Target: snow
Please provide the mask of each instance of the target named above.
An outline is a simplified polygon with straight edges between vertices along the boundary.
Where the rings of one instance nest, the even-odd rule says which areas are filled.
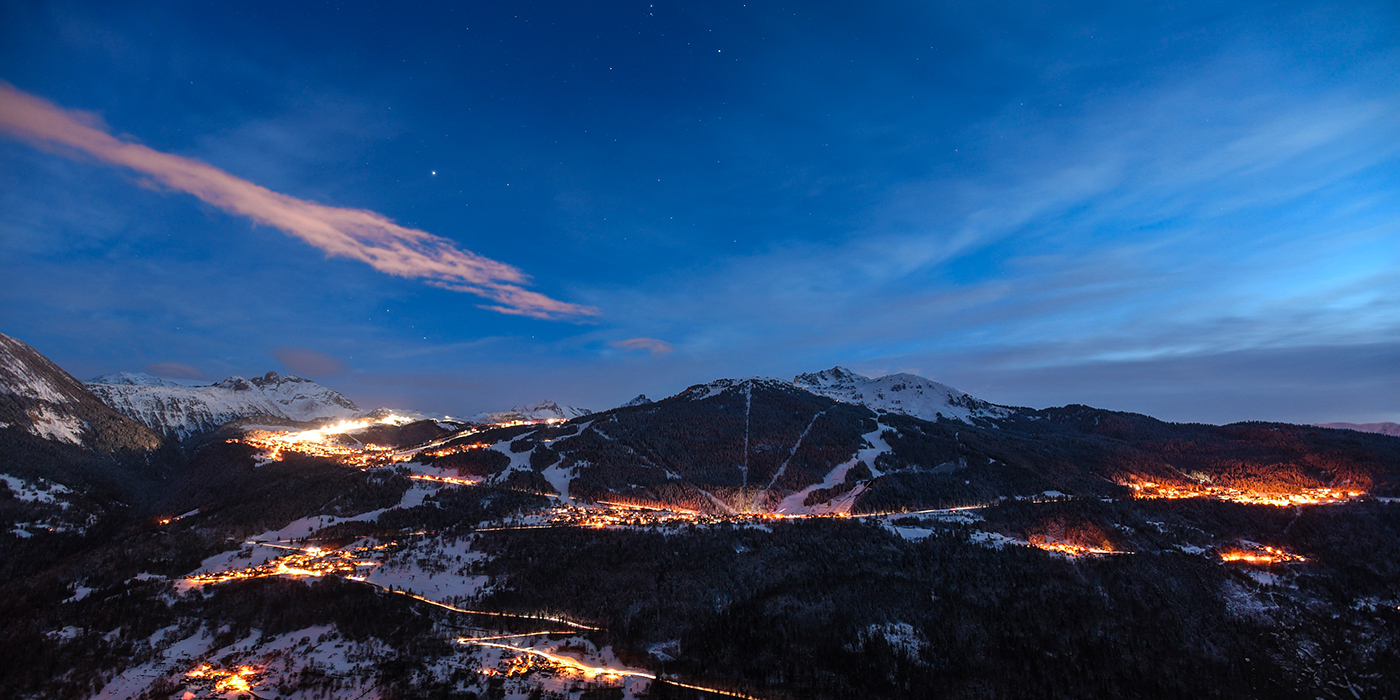
[[[972,543],[997,549],[1002,549],[1006,544],[1019,545],[1027,545],[1030,543],[1003,535],[999,533],[979,531],[971,533],[969,538]]]
[[[942,417],[971,423],[973,418],[1002,418],[1013,414],[1010,409],[979,400],[951,387],[912,374],[902,373],[870,378],[840,366],[822,372],[798,375],[792,382],[798,388],[842,402],[862,405],[872,410],[894,412],[932,421]]]
[[[386,588],[397,587],[439,602],[461,601],[479,594],[486,585],[489,577],[482,575],[468,575],[468,567],[485,558],[486,554],[471,551],[471,539],[448,541],[441,538],[420,540],[399,554],[380,559],[381,565],[370,568],[363,581]]]
[[[273,636],[265,635],[255,629],[246,637],[228,646],[213,648],[213,637],[206,628],[177,641],[168,638],[179,632],[174,626],[160,630],[147,641],[157,654],[151,661],[124,671],[93,696],[94,700],[117,700],[138,696],[160,679],[183,680],[186,672],[208,662],[219,670],[245,664],[262,668],[262,674],[254,679],[253,692],[259,697],[277,697],[307,699],[326,696],[322,687],[303,687],[289,695],[278,693],[275,689],[292,685],[304,678],[303,672],[313,668],[335,679],[336,697],[370,697],[373,690],[374,664],[389,652],[378,640],[358,642],[345,639],[334,625],[320,625]],[[182,698],[238,697],[235,693],[213,694],[206,681],[186,681],[183,689],[170,696]]]
[[[66,626],[61,629],[47,632],[44,635],[53,639],[67,640],[75,638],[83,632],[82,628],[74,626]]]
[[[1278,575],[1264,571],[1252,570],[1247,570],[1243,573],[1261,585],[1268,586],[1277,585],[1282,578]]]
[[[287,552],[282,549],[264,546],[249,546],[261,543],[281,544],[303,539],[315,532],[328,526],[343,522],[372,521],[387,511],[398,508],[411,508],[422,504],[425,498],[442,487],[436,484],[416,484],[405,492],[399,504],[390,508],[377,509],[349,517],[339,517],[331,515],[319,515],[300,518],[279,529],[267,531],[249,538],[241,549],[223,552],[207,558],[190,575],[223,572],[260,565]]]
[[[592,410],[559,404],[549,400],[543,400],[535,403],[522,406],[516,406],[508,411],[479,413],[472,417],[473,421],[483,423],[503,423],[521,421],[526,422],[550,420],[568,420],[593,414]]]
[[[884,638],[891,648],[912,659],[917,659],[920,648],[926,645],[927,641],[911,624],[902,622],[890,622],[868,627],[863,637],[870,638],[878,636]]]
[[[352,418],[362,413],[355,404],[337,392],[302,378],[269,373],[251,380],[233,376],[216,384],[201,386],[183,386],[175,384],[91,383],[88,388],[111,407],[159,432],[184,438],[237,419],[263,416],[303,422],[323,418]]]
[[[864,462],[870,469],[874,478],[882,474],[874,466],[876,458],[881,454],[888,453],[891,449],[881,436],[889,427],[878,423],[875,430],[862,436],[863,441],[870,446],[859,450],[851,459],[837,466],[819,483],[805,488],[784,498],[776,507],[777,512],[791,514],[816,514],[849,513],[857,498],[865,489],[864,483],[826,503],[820,503],[808,506],[803,503],[811,492],[821,489],[828,489],[845,482],[847,473],[859,462]]]
[[[125,700],[140,694],[158,679],[174,674],[180,674],[196,665],[194,659],[206,653],[212,645],[212,637],[205,630],[172,643],[169,638],[176,628],[172,626],[156,631],[147,642],[159,650],[156,657],[148,662],[126,670],[111,680],[98,692],[92,696],[90,700]]]
[[[6,474],[0,474],[0,481],[4,482],[16,499],[26,502],[34,502],[59,505],[66,508],[70,505],[67,501],[61,499],[60,496],[72,493],[70,489],[60,484],[48,482],[44,480],[30,481]]]
[[[515,649],[529,649],[574,659],[591,666],[612,668],[632,674],[604,681],[607,685],[621,689],[621,699],[632,700],[650,697],[651,672],[623,665],[610,647],[599,649],[582,636],[552,641],[542,637],[526,640],[510,640],[515,644],[475,645],[466,642],[462,647],[471,651],[472,656],[478,659],[482,668],[494,668],[501,672],[508,667],[510,659],[525,652],[500,647],[509,645]],[[558,672],[535,672],[522,676],[508,677],[500,688],[501,697],[516,700],[537,697],[541,691],[551,697],[575,697],[580,676],[577,672],[562,671]],[[603,676],[593,680],[603,682]]]
[[[142,372],[127,372],[123,371],[104,375],[95,378],[86,383],[109,384],[117,384],[137,386],[196,386],[198,382],[188,381],[177,381],[158,377]]]
[[[50,405],[41,405],[29,411],[31,422],[29,429],[32,434],[46,439],[59,441],[82,445],[82,438],[87,426],[82,420],[71,414],[57,412]]]
[[[576,473],[576,469],[571,467],[567,469],[563,468],[564,460],[549,467],[541,472],[542,476],[547,480],[559,495],[562,501],[567,504],[572,504],[569,494],[569,485],[571,480]]]
[[[10,344],[6,342],[0,342],[0,393],[4,393],[32,398],[53,404],[62,405],[71,404],[72,398],[68,393],[44,376],[35,373],[30,365],[15,354]]]
[[[933,531],[927,528],[898,526],[890,525],[890,528],[903,539],[911,541],[916,541],[924,539],[932,535]]]

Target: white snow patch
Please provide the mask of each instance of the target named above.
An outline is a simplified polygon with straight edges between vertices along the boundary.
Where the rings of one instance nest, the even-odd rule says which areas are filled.
[[[912,374],[900,373],[871,378],[841,367],[836,367],[821,372],[799,375],[792,383],[799,388],[843,402],[861,405],[876,411],[883,410],[932,421],[942,417],[971,423],[973,418],[1002,418],[1012,415],[1013,410],[977,399],[951,387]]]
[[[74,626],[67,626],[59,630],[47,631],[44,636],[54,639],[67,640],[75,638],[83,632],[82,628]]]
[[[194,659],[206,653],[212,644],[212,637],[204,630],[171,644],[167,638],[176,628],[168,627],[157,631],[148,641],[158,649],[164,646],[154,659],[138,666],[127,669],[103,686],[102,690],[92,696],[90,700],[126,700],[140,694],[159,679],[175,674],[181,674],[195,666]]]
[[[920,648],[927,644],[927,640],[909,623],[899,622],[890,622],[877,625],[870,625],[862,636],[867,639],[875,637],[883,637],[890,647],[908,658],[914,659],[918,658]]]
[[[434,538],[418,542],[398,554],[374,558],[381,564],[370,569],[363,580],[386,588],[393,587],[413,592],[436,601],[459,602],[481,593],[489,577],[469,574],[471,565],[486,558],[484,553],[471,551],[471,538],[454,541]]]
[[[405,492],[399,504],[391,508],[378,509],[347,517],[320,515],[300,518],[277,530],[271,530],[249,538],[240,549],[223,552],[205,559],[197,569],[188,575],[194,575],[223,572],[257,566],[286,553],[280,549],[254,546],[259,543],[286,543],[303,539],[320,529],[343,522],[368,521],[376,519],[382,514],[396,508],[411,508],[422,504],[426,496],[437,491],[440,487],[435,484],[416,484]]]
[[[977,531],[972,533],[969,538],[972,543],[997,549],[1001,549],[1008,544],[1013,545],[1020,545],[1024,546],[1030,543],[994,532]]]
[[[934,533],[931,529],[919,527],[914,527],[896,526],[891,524],[889,527],[902,538],[906,540],[916,541],[925,539]]]
[[[302,422],[326,418],[352,418],[362,413],[355,404],[339,393],[303,378],[270,372],[266,375],[249,380],[241,377],[231,377],[214,385],[192,386],[115,383],[90,383],[88,388],[111,407],[157,431],[183,438],[237,419],[264,416]]]
[[[559,495],[560,499],[566,504],[572,504],[569,494],[569,485],[572,479],[576,474],[576,468],[563,468],[563,459],[559,462],[543,470],[541,474],[551,485]]]
[[[890,428],[878,422],[875,430],[861,437],[870,447],[860,449],[851,459],[833,468],[820,483],[809,486],[783,499],[777,506],[777,512],[791,514],[815,514],[848,513],[861,493],[865,490],[865,486],[861,485],[829,501],[808,506],[804,503],[809,494],[820,489],[828,489],[845,482],[847,473],[859,462],[864,462],[871,471],[873,478],[883,475],[874,465],[876,458],[881,454],[888,453],[892,449],[880,435]]]
[[[63,495],[73,493],[66,486],[41,479],[30,481],[17,477],[5,474],[0,474],[0,481],[4,481],[12,494],[19,500],[27,502],[35,502],[60,505],[65,508],[70,505],[67,501],[60,499]]]
[[[507,411],[479,413],[472,417],[473,422],[495,424],[521,421],[532,422],[552,420],[557,421],[569,420],[593,414],[593,410],[558,404],[549,400],[544,400],[531,404],[514,407]]]
[[[31,422],[29,429],[32,434],[46,439],[60,441],[78,445],[82,445],[82,437],[86,427],[86,423],[74,415],[56,412],[48,405],[41,405],[29,411]]]

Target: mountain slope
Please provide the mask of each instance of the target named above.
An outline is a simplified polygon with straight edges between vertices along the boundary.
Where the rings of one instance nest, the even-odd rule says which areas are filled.
[[[360,410],[352,401],[335,391],[303,378],[269,372],[263,376],[250,379],[235,376],[208,386],[180,386],[170,382],[153,383],[138,375],[110,375],[101,379],[115,378],[113,382],[93,382],[86,386],[115,410],[164,434],[181,439],[212,430],[225,423],[238,419],[264,417],[301,421],[323,418],[346,418],[360,414]]]
[[[915,375],[904,373],[887,375],[875,378],[867,377],[838,366],[824,371],[798,375],[792,383],[801,389],[846,403],[858,404],[876,411],[887,411],[932,421],[942,417],[971,424],[980,419],[993,419],[1004,418],[1012,414],[1013,410],[975,398],[951,387]]]
[[[568,420],[593,414],[592,410],[570,406],[562,406],[553,401],[543,400],[538,402],[522,406],[516,406],[507,411],[493,412],[482,412],[472,417],[473,421],[481,423],[497,423],[528,422],[550,420]]]
[[[26,344],[13,338],[0,334],[0,428],[23,432],[41,439],[91,449],[103,454],[125,451],[143,451],[157,449],[163,443],[159,436],[115,411],[94,395],[83,384]]]
[[[1400,437],[1400,424],[1389,422],[1359,424],[1351,423],[1338,422],[1336,423],[1329,423],[1317,424],[1321,427],[1352,430],[1356,431]]]

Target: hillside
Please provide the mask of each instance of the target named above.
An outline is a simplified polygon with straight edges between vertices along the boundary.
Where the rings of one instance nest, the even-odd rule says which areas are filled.
[[[117,411],[165,435],[181,439],[208,432],[230,421],[259,417],[298,421],[326,418],[349,418],[362,412],[353,402],[339,393],[305,378],[269,372],[251,379],[235,376],[211,385],[187,386],[147,376],[125,373],[98,378],[87,385],[88,389]]]

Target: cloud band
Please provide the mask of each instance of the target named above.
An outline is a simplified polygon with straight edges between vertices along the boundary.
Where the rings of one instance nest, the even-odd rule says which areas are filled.
[[[397,276],[423,279],[437,287],[477,295],[492,302],[483,307],[503,313],[546,319],[578,319],[600,314],[598,309],[556,300],[523,287],[529,278],[517,268],[456,247],[452,241],[424,231],[404,227],[375,212],[322,205],[278,193],[232,175],[206,163],[122,141],[101,128],[100,122],[90,115],[68,111],[0,81],[0,131],[36,145],[84,154],[100,161],[134,170],[173,190],[184,191],[216,207],[278,229],[332,255],[359,260],[380,271]]]

